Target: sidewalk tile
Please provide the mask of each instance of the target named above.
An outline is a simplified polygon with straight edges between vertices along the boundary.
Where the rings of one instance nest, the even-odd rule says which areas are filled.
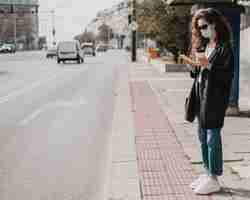
[[[175,196],[169,196],[171,195],[164,196],[166,195],[163,195],[159,196],[146,196],[145,195],[144,200],[177,200]]]
[[[204,197],[196,196],[189,187],[190,182],[194,180],[195,174],[186,156],[173,128],[164,112],[161,109],[156,97],[147,82],[130,82],[132,103],[136,109],[134,113],[136,132],[136,145],[140,182],[141,182],[143,199],[151,200],[158,199],[165,199],[163,200],[171,199],[175,200],[182,199],[186,200],[190,199],[194,200],[199,199],[209,200],[211,197]]]
[[[142,172],[147,172],[160,171],[164,171],[165,169],[164,164],[162,160],[153,160],[155,161],[148,160],[144,160],[146,161],[141,160],[138,164],[139,170]]]
[[[160,149],[149,149],[151,150],[146,150],[138,152],[137,153],[138,160],[143,160],[141,161],[148,160],[161,160],[161,154],[159,150]]]

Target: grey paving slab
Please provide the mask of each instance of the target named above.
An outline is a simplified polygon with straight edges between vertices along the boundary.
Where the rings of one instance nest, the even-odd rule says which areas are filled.
[[[244,160],[246,164],[246,165],[250,165],[250,154],[242,154],[243,158],[244,156]]]
[[[241,178],[249,178],[250,180],[250,166],[245,166],[239,165],[237,166],[232,166],[232,170],[238,174]]]
[[[242,133],[249,134],[250,128],[250,118],[233,117],[226,117],[225,120],[225,126],[223,127],[223,131],[226,133],[230,133],[235,134],[239,133],[244,134]]]
[[[236,174],[230,172],[229,174],[224,173],[223,176],[219,177],[219,179],[223,187],[229,188],[237,186],[237,182],[238,184],[242,179]]]
[[[126,162],[113,162],[113,164],[111,168],[111,175],[114,179],[115,180],[132,180],[136,181],[139,177],[138,176],[138,170],[137,163],[135,162],[130,161]]]
[[[226,150],[227,149],[224,149],[223,160],[225,162],[234,162],[243,161],[243,156],[234,153]],[[201,164],[202,162],[201,153],[199,151],[193,150],[194,151],[190,151],[186,152],[189,158],[190,158],[190,162],[193,164]]]
[[[233,198],[233,200],[239,200],[246,199],[250,199],[250,181],[246,179],[245,180],[235,181],[231,181],[227,180],[226,185],[224,188],[225,192],[226,190],[228,194],[229,192]]]
[[[231,194],[229,192],[225,191],[222,190],[221,192],[214,194],[213,193],[212,199],[215,200],[233,200],[233,198]]]
[[[233,152],[237,154],[250,154],[250,147],[248,143],[248,141],[243,142],[245,143],[233,143],[225,144],[225,146]]]

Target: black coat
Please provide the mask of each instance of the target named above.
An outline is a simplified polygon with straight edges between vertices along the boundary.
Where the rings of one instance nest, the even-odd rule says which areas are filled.
[[[210,129],[215,128],[219,128],[223,127],[224,123],[225,112],[229,102],[229,99],[234,69],[234,60],[233,51],[230,45],[222,45],[218,44],[208,59],[209,63],[209,68],[202,71],[198,70],[190,74],[195,79],[197,91],[196,93],[197,95],[197,115],[200,121],[202,128]],[[200,73],[202,76],[201,83],[197,80]]]

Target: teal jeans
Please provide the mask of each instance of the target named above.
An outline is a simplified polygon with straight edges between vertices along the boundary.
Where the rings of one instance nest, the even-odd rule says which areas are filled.
[[[218,176],[222,175],[223,171],[223,154],[222,150],[221,133],[221,128],[211,129],[207,129],[201,128],[201,127],[199,122],[198,129],[199,138],[201,145],[201,150],[203,162],[205,168],[211,176],[212,175]]]

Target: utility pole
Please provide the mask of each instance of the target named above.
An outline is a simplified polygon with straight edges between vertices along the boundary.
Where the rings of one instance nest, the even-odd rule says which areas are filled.
[[[16,48],[17,45],[17,18],[16,13],[13,13],[14,28],[14,42]]]
[[[108,45],[110,45],[110,37],[111,39],[110,34],[111,31],[109,25],[108,28]]]
[[[55,36],[56,32],[55,27],[55,12],[54,8],[51,12],[52,16],[52,29],[53,41],[53,45],[56,45],[56,41]]]
[[[49,41],[53,44],[51,45],[55,45],[56,43],[56,35],[55,20],[55,10],[54,9],[50,10],[47,10],[46,12],[46,10],[38,12],[41,14],[41,13],[48,14],[48,16],[45,16],[50,18],[51,16],[51,24],[50,22],[51,30],[49,31],[52,35],[52,36],[51,40],[53,41]],[[51,36],[50,33],[49,35]]]
[[[136,16],[136,0],[132,0],[132,21],[131,25],[132,33],[132,43],[131,58],[132,62],[136,62],[137,60],[137,37],[136,39],[137,35],[137,31]]]
[[[11,5],[11,9],[10,12],[12,16],[13,24],[13,41],[16,47],[17,39],[16,40],[17,37],[17,21],[16,23],[17,18],[15,10],[15,6],[13,5]]]

